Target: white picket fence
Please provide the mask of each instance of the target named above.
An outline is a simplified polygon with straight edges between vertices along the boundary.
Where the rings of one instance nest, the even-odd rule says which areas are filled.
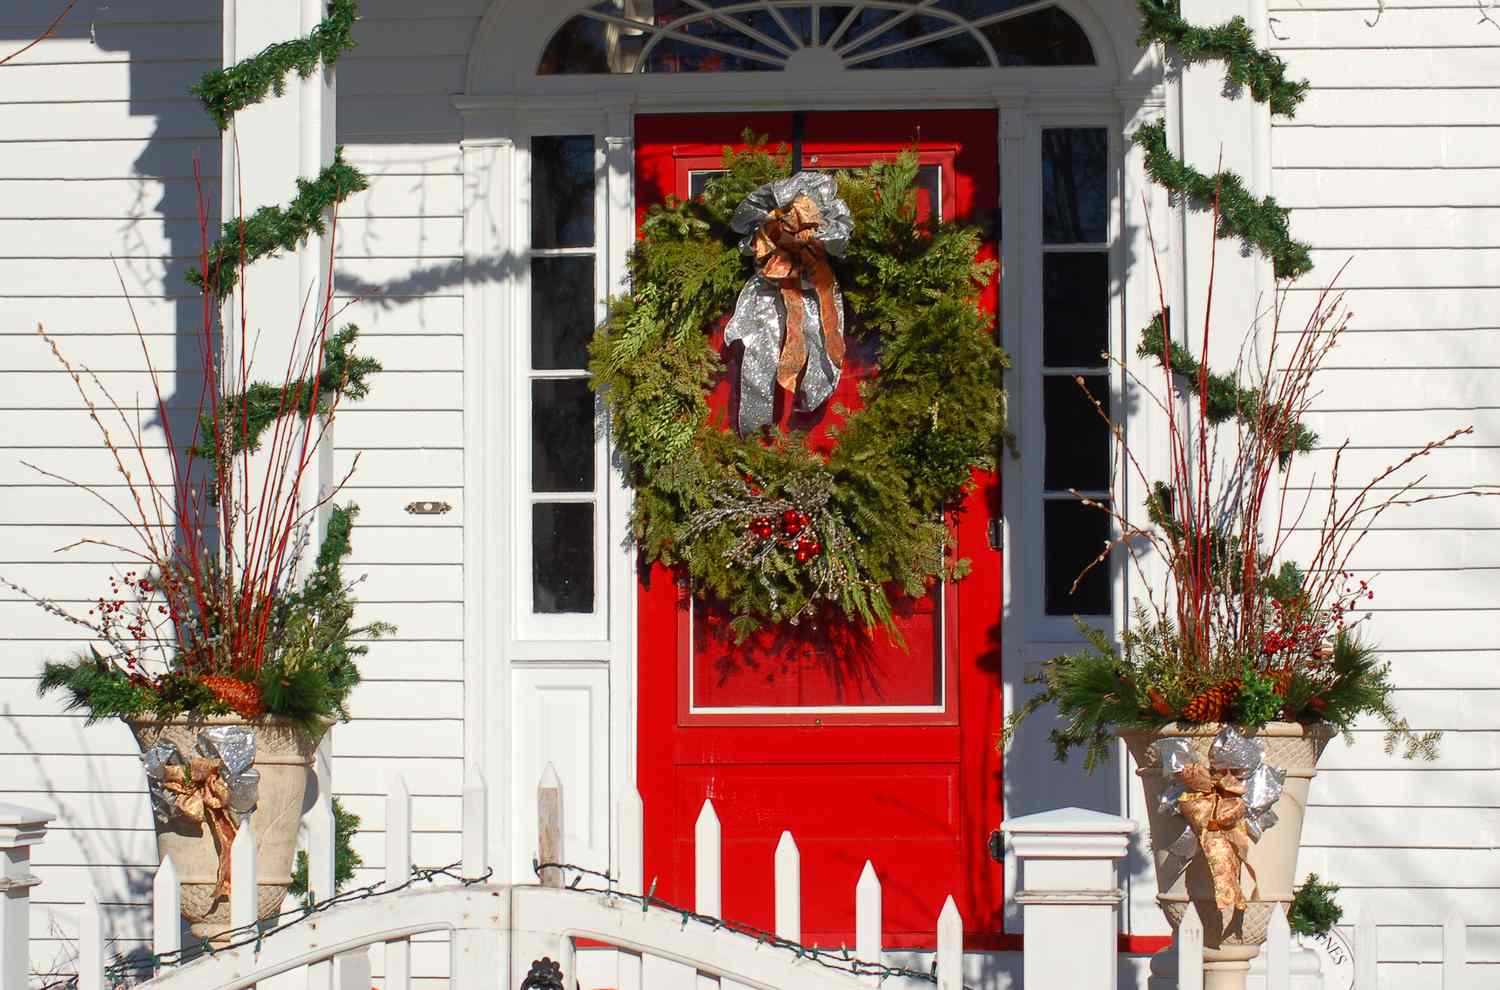
[[[802,954],[691,917],[659,902],[644,903],[640,863],[627,865],[605,891],[571,889],[569,870],[546,869],[537,884],[448,883],[352,900],[313,914],[255,942],[250,935],[231,940],[248,942],[180,965],[165,963],[141,986],[157,990],[239,990],[278,977],[277,990],[288,986],[282,974],[304,971],[307,990],[370,990],[370,950],[384,952],[383,990],[410,990],[412,937],[434,932],[450,934],[450,985],[468,990],[519,986],[543,957],[558,963],[562,984],[553,990],[574,987],[574,941],[580,938],[621,948],[620,990],[699,990],[716,982],[721,990],[863,990],[875,977],[829,968],[863,961],[866,974],[881,966],[882,892],[874,864],[866,862],[854,891],[857,936],[853,954]],[[697,818],[693,914],[719,918],[722,904],[722,850],[720,822],[712,801],[705,801]],[[801,865],[795,838],[784,831],[774,855],[775,937],[791,942],[801,941]],[[405,781],[398,777],[387,799],[385,891],[406,888],[411,877],[411,800]],[[114,990],[105,975],[110,964],[105,913],[91,893],[80,912],[77,990]],[[183,947],[177,872],[169,857],[160,865],[153,887],[153,954],[175,960]],[[486,787],[476,772],[464,787],[461,873],[467,880],[486,876]],[[333,887],[333,817],[326,800],[306,815],[310,886],[321,900]],[[963,922],[951,896],[936,921],[937,990],[962,990]],[[565,862],[561,784],[550,765],[538,788],[539,863]],[[2,990],[24,990],[26,898],[0,898],[6,905]],[[256,923],[256,887],[237,883],[230,893],[231,926],[238,929]],[[256,877],[256,844],[250,828],[240,828],[231,850],[233,876]],[[620,809],[622,827],[640,829],[640,798],[633,793]],[[297,917],[295,905],[286,906],[283,923]]]
[[[1443,921],[1440,990],[1491,990],[1492,984],[1482,984],[1480,970],[1468,961],[1467,926],[1461,915],[1453,914]],[[1295,944],[1286,915],[1278,905],[1273,914],[1262,954],[1265,958],[1265,990],[1296,990],[1291,964],[1291,953]],[[1379,928],[1372,913],[1366,912],[1354,922],[1352,954],[1354,969],[1351,990],[1379,990],[1382,986],[1379,975]],[[1198,912],[1189,909],[1177,934],[1177,990],[1204,990],[1203,956],[1204,928]]]
[[[503,986],[558,990],[575,986],[574,943],[580,938],[620,948],[618,990],[858,990],[880,984],[893,989],[923,985],[882,966],[882,891],[874,863],[867,861],[853,891],[857,930],[852,954],[809,955],[699,920],[644,896],[640,861],[626,861],[604,890],[571,889],[581,875],[549,867],[536,884],[451,883],[411,888],[411,798],[399,776],[386,802],[386,878],[375,895],[320,911],[262,939],[178,965],[162,965],[144,986],[156,990],[239,990],[275,979],[276,990],[304,984],[310,990],[370,990],[372,951],[383,953],[383,990],[410,990],[413,937],[433,932],[450,936],[450,985],[463,990],[496,990]],[[1115,990],[1118,885],[1114,873],[1135,823],[1069,808],[1010,822],[1005,826],[1022,864],[1024,889],[1017,896],[1026,913],[1025,981],[1029,987]],[[43,839],[50,815],[0,804],[0,990],[27,988],[29,850]],[[704,802],[695,826],[694,914],[718,918],[723,901],[721,824],[711,799]],[[774,936],[793,944],[801,940],[802,871],[796,839],[784,831],[774,853]],[[110,959],[104,913],[91,893],[80,914],[77,990],[105,990]],[[486,876],[486,786],[475,772],[463,791],[462,876],[474,882]],[[158,869],[153,891],[154,953],[174,960],[182,947],[176,870],[169,858]],[[936,920],[935,976],[938,990],[962,990],[963,922],[951,896]],[[538,788],[539,863],[565,863],[562,784],[550,766]],[[333,816],[326,798],[306,816],[311,886],[321,899],[333,886]],[[1463,920],[1453,916],[1443,926],[1442,990],[1481,990],[1478,968],[1467,965],[1467,935]],[[1266,949],[1265,990],[1300,990],[1289,965],[1293,945],[1285,917],[1278,910]],[[1202,925],[1190,911],[1178,939],[1178,990],[1203,990]],[[1367,913],[1354,927],[1355,990],[1379,990],[1376,918]],[[235,877],[256,876],[256,846],[250,829],[242,828],[231,850]],[[633,791],[617,810],[628,848],[640,850],[641,802]],[[230,894],[231,922],[237,928],[255,922],[255,887],[240,883]],[[532,965],[545,958],[557,963],[558,984],[535,981]],[[861,960],[862,975],[826,967]],[[1050,869],[1057,859],[1074,860],[1066,870]]]

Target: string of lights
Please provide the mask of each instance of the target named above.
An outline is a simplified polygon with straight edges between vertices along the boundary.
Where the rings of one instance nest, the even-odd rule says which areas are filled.
[[[257,950],[265,939],[340,905],[400,893],[422,883],[431,883],[440,878],[452,880],[462,887],[485,883],[493,876],[493,867],[478,877],[464,877],[458,871],[460,862],[441,867],[413,867],[408,881],[395,886],[387,886],[383,881],[348,890],[293,910],[283,911],[271,919],[264,919],[231,929],[221,934],[215,944],[203,939],[174,951],[163,953],[137,951],[116,954],[104,968],[106,985],[115,988],[124,987],[139,979],[149,979],[160,967],[178,965],[248,945],[254,945]],[[38,990],[77,990],[78,975],[70,975],[45,984]]]
[[[679,906],[654,896],[657,883],[655,878],[644,895],[623,891],[618,887],[616,878],[607,873],[569,863],[538,862],[533,859],[533,871],[540,877],[543,870],[553,869],[575,875],[563,885],[566,889],[595,894],[639,904],[643,912],[652,907],[663,909],[680,917],[684,926],[690,923],[702,924],[716,930],[726,930],[754,938],[760,944],[783,950],[832,970],[860,976],[874,976],[881,980],[898,977],[937,984],[936,958],[929,972],[858,959],[843,945],[836,950],[802,944],[746,923],[730,921]],[[601,887],[581,885],[587,877],[603,881],[609,886]]]
[[[485,883],[493,877],[493,868],[474,878],[459,874],[460,863],[439,867],[413,867],[408,881],[394,887],[378,882],[352,889],[257,922],[230,929],[213,942],[202,940],[167,953],[137,951],[116,954],[105,967],[106,985],[117,989],[148,979],[165,966],[183,965],[196,959],[251,945],[258,949],[264,940],[340,905],[401,893],[418,885],[448,878],[462,887]],[[786,952],[831,970],[857,976],[873,976],[879,979],[902,978],[936,984],[936,960],[928,972],[856,958],[845,945],[835,949],[806,945],[743,922],[731,921],[685,908],[655,896],[656,880],[644,895],[621,890],[616,878],[607,873],[574,864],[533,861],[533,870],[539,877],[543,870],[557,870],[572,878],[564,882],[564,889],[639,904],[643,912],[654,907],[680,917],[683,925],[699,924],[753,938],[760,944]],[[78,990],[78,975],[71,974],[41,985],[37,990]],[[586,878],[604,882],[604,886],[584,885]]]

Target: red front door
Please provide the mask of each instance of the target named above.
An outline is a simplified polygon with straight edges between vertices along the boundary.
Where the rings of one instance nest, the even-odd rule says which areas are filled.
[[[645,879],[664,900],[692,906],[694,825],[705,798],[712,798],[723,828],[723,914],[728,919],[770,929],[773,921],[773,853],[783,829],[793,833],[802,855],[803,942],[854,945],[854,886],[867,859],[881,877],[886,947],[928,947],[945,897],[955,896],[973,949],[994,945],[1001,930],[1001,867],[988,856],[987,835],[1001,822],[1002,782],[996,739],[1003,713],[1000,681],[1001,559],[988,542],[988,521],[999,516],[999,479],[986,474],[952,518],[960,555],[974,562],[970,576],[902,609],[904,649],[850,627],[784,630],[738,646],[660,565],[640,581],[638,783],[645,811]],[[916,145],[922,166],[920,208],[998,231],[997,121],[995,111],[805,113],[798,128],[805,169],[855,168]],[[639,117],[636,126],[636,189],[638,214],[670,195],[688,198],[717,170],[724,146],[739,146],[745,129],[791,145],[797,121],[789,114]],[[838,404],[858,405],[857,381],[874,373],[874,347],[852,348],[836,397],[812,414],[789,413],[780,402],[777,421],[824,443]],[[727,381],[714,394],[721,407],[729,400]],[[991,285],[985,304],[994,312],[996,289]]]

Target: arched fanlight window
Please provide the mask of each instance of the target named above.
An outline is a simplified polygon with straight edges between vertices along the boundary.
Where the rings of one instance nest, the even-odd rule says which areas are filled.
[[[808,58],[856,69],[962,68],[1004,66],[1094,66],[1094,52],[1083,30],[1071,16],[1045,0],[887,0],[813,5],[784,0],[604,0],[563,24],[548,42],[537,69],[540,75],[647,72],[651,73],[780,71],[793,59]]]

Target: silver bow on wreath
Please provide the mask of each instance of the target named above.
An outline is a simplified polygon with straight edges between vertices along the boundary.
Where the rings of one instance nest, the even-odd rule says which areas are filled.
[[[1220,730],[1210,747],[1207,765],[1195,760],[1188,740],[1179,738],[1160,739],[1151,746],[1165,773],[1175,782],[1160,795],[1158,812],[1180,816],[1184,821],[1184,831],[1167,847],[1168,858],[1158,869],[1174,880],[1201,850],[1212,875],[1217,903],[1226,928],[1234,911],[1244,909],[1246,902],[1240,882],[1241,866],[1249,871],[1253,883],[1257,879],[1248,862],[1249,846],[1278,821],[1272,807],[1282,794],[1286,771],[1265,763],[1262,746],[1228,726]]]
[[[843,256],[854,225],[848,206],[837,196],[836,180],[829,174],[803,172],[758,188],[738,206],[731,222],[734,230],[744,235],[740,248],[754,258],[757,272],[743,287],[725,331],[725,342],[744,341],[738,426],[742,436],[771,423],[775,385],[796,393],[801,410],[814,410],[828,399],[839,381],[845,352],[843,300],[827,258]]]

